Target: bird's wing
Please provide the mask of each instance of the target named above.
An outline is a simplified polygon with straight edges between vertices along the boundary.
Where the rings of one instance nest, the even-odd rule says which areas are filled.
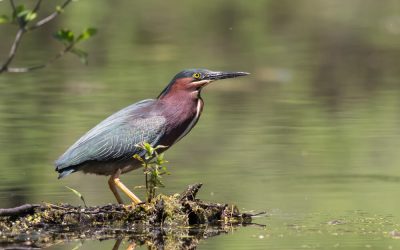
[[[79,165],[87,161],[104,161],[120,159],[127,159],[138,153],[143,154],[142,150],[134,145],[145,141],[153,145],[157,144],[161,136],[165,126],[165,117],[158,115],[142,115],[143,108],[146,108],[154,104],[155,100],[148,99],[134,104],[123,109],[112,115],[100,123],[84,135],[63,154],[55,163],[57,171],[73,166]]]

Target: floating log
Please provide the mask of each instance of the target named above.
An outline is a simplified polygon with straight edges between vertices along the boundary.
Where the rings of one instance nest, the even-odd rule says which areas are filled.
[[[222,229],[228,225],[246,225],[251,223],[254,214],[242,213],[234,205],[206,202],[195,198],[202,184],[195,184],[189,186],[183,193],[170,196],[159,195],[150,202],[136,205],[109,204],[104,206],[81,207],[68,204],[27,204],[14,208],[0,209],[0,247],[18,243],[30,246],[43,246],[60,240],[90,238],[119,238],[128,235],[137,235],[136,243],[149,238],[154,240],[173,231],[177,232],[182,231],[193,236],[193,232],[199,233],[201,237],[209,235],[210,236],[217,234],[215,228]],[[202,228],[209,228],[208,231],[198,230]],[[193,240],[200,238],[198,237],[193,237]]]

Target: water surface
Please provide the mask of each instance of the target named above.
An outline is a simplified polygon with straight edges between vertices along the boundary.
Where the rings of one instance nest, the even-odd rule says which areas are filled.
[[[86,26],[97,26],[99,34],[83,46],[90,54],[88,67],[82,66],[76,58],[69,55],[48,68],[28,74],[9,74],[0,76],[0,203],[3,208],[25,203],[46,201],[79,204],[80,200],[64,187],[69,186],[80,191],[91,206],[115,201],[103,176],[75,174],[58,181],[52,163],[64,150],[90,128],[115,111],[139,100],[157,96],[173,76],[183,68],[201,67],[218,70],[236,70],[252,72],[249,77],[221,81],[207,87],[202,94],[206,104],[201,118],[195,129],[166,154],[172,175],[165,177],[166,188],[161,191],[170,194],[180,192],[189,184],[201,182],[205,185],[198,198],[236,204],[244,210],[268,211],[268,216],[255,221],[267,227],[246,227],[200,242],[199,249],[331,249],[394,249],[400,247],[396,234],[400,227],[399,201],[400,131],[400,7],[397,1],[261,1],[206,1],[199,2],[125,1],[94,3],[87,1],[76,2],[52,26],[27,36],[13,66],[31,65],[46,59],[61,47],[50,37],[57,27],[70,27],[78,32]],[[11,27],[1,25],[0,59],[6,56],[15,30]],[[115,240],[100,241],[84,241],[80,249],[111,249]],[[130,187],[144,184],[142,174],[136,171],[123,176],[122,180]],[[71,242],[50,249],[70,249],[81,243]],[[0,13],[8,12],[8,1],[0,3]],[[144,197],[143,190],[137,190],[138,195]]]

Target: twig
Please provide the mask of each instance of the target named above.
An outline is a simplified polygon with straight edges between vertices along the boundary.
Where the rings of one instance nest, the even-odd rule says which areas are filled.
[[[54,62],[63,56],[68,52],[73,49],[73,48],[75,45],[75,43],[73,43],[66,47],[52,58],[45,63],[42,64],[29,67],[22,67],[14,68],[16,67],[7,68],[7,72],[14,73],[24,73],[35,70],[47,67],[50,64]],[[1,74],[1,69],[0,72]]]
[[[29,27],[28,28],[29,31],[34,30],[44,25],[52,20],[58,16],[64,9],[72,0],[66,0],[56,11],[52,13],[48,16],[42,19],[35,24]]]
[[[13,0],[10,0],[10,4],[13,10],[13,13],[16,14],[16,8],[15,4]]]
[[[38,0],[32,12],[35,13],[37,13],[40,8],[42,0]]]
[[[0,73],[5,72],[3,71],[8,71],[8,67],[14,58],[16,54],[17,49],[20,43],[22,37],[25,32],[25,30],[21,28],[20,28],[17,33],[15,37],[14,41],[11,47],[8,58],[7,59],[4,64],[0,67]]]

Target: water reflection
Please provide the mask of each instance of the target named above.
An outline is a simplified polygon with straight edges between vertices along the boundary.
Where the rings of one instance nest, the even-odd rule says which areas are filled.
[[[233,233],[242,226],[235,225],[217,226],[204,226],[185,228],[137,228],[133,229],[119,228],[84,228],[80,229],[76,228],[63,228],[62,232],[58,228],[41,230],[37,232],[24,234],[19,235],[0,240],[0,247],[7,249],[21,249],[50,248],[54,246],[59,246],[74,244],[79,243],[75,248],[83,246],[94,241],[107,242],[115,242],[112,247],[113,250],[120,249],[135,249],[139,247],[145,247],[151,249],[196,249],[200,242],[210,238],[225,234]]]

